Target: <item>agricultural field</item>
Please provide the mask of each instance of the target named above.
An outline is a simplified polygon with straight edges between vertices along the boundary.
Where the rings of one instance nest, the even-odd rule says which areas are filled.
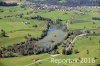
[[[18,5],[16,6],[0,6],[0,66],[43,66],[99,66],[100,64],[100,8],[87,8],[89,7],[83,8],[76,8],[64,10],[65,9],[52,9],[54,10],[44,9],[38,10],[28,6]],[[56,59],[74,59],[74,58],[78,59],[77,63],[73,63],[75,62],[71,60],[73,62],[71,63],[51,63],[51,59],[53,58]],[[86,58],[90,60],[91,61],[81,62],[83,57],[83,59]],[[22,0],[14,0],[14,2],[18,2]],[[65,0],[60,0],[61,3],[65,2]],[[94,62],[92,64],[91,58]],[[11,0],[12,3],[13,0]],[[4,0],[6,1],[8,0]]]
[[[78,12],[78,11],[74,13],[74,17],[73,15],[74,19],[73,18],[74,21],[71,25],[70,23],[68,28],[72,30],[82,29],[86,29],[90,30],[95,29],[99,29],[97,28],[100,24],[98,20],[92,20],[93,17],[100,17],[99,15],[100,15],[99,11],[98,13],[99,9],[98,8],[96,9],[97,8],[92,9],[94,8],[91,9],[87,8],[89,9],[85,8],[87,9],[82,9],[83,11],[82,12]],[[76,28],[76,26],[77,26],[77,27]]]
[[[78,58],[80,57],[84,58],[84,57],[88,58],[92,58],[96,57],[97,59],[96,58],[96,63],[91,63],[93,64],[89,63],[84,63],[86,64],[81,63],[77,62],[79,63],[73,63],[73,64],[71,63],[65,64],[69,66],[74,66],[72,65],[77,66],[81,66],[79,65],[84,66],[84,65],[87,66],[92,66],[90,65],[94,66],[98,63],[100,63],[100,59],[99,57],[100,51],[99,53],[100,47],[99,49],[100,45],[99,40],[100,36],[96,37],[98,36],[92,36],[88,36],[88,38],[86,37],[81,37],[77,38],[76,42],[75,40],[75,45],[74,49],[75,49],[79,48],[77,49],[81,52],[77,54],[73,53],[72,55],[59,55],[58,57],[54,57],[56,59],[63,59],[67,58],[65,59],[70,58]],[[41,60],[46,58],[51,57],[52,59],[52,56],[51,56],[47,54],[41,54],[43,55],[38,55],[34,56],[36,55],[21,57],[11,58],[5,59],[1,59],[1,62],[2,66],[10,66],[14,64],[16,65],[14,66],[23,66],[33,63],[32,60],[34,58],[40,58]],[[40,65],[38,62],[38,66],[43,66],[45,65],[52,66],[50,65],[54,66],[61,65],[59,64],[51,63],[51,59],[47,59],[47,60],[41,62]],[[89,54],[87,54],[87,50],[89,50]],[[35,64],[31,64],[33,65],[29,65],[31,66],[35,66]],[[59,52],[61,49],[61,47],[58,48],[60,49]],[[91,37],[91,41],[90,38],[90,37]]]
[[[25,9],[27,10],[22,9],[18,6],[16,7],[0,7],[0,9],[3,9],[5,11],[2,13],[0,13],[0,17],[3,19],[0,19],[0,30],[3,29],[6,31],[8,37],[5,38],[5,37],[0,38],[0,45],[3,46],[9,45],[13,44],[17,42],[17,43],[25,40],[24,37],[25,36],[28,34],[32,34],[34,37],[38,37],[42,34],[42,30],[45,30],[46,26],[46,24],[45,26],[46,22],[34,20],[27,20],[23,18],[18,18],[14,17],[17,15],[15,14],[24,13],[28,13],[26,12],[32,10],[29,8]],[[11,16],[15,16],[13,17],[5,18],[5,16],[9,16],[7,15]],[[35,25],[39,26],[37,28],[33,27],[31,27]],[[11,13],[9,10],[12,9],[11,11]],[[12,12],[12,11],[16,11],[14,12]],[[30,24],[25,24],[28,23]]]

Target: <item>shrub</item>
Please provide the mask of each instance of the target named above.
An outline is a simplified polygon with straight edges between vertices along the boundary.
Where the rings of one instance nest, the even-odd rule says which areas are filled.
[[[100,64],[95,65],[98,66],[100,66]]]
[[[76,49],[74,51],[75,54],[79,53],[79,51],[80,50]]]
[[[6,35],[5,31],[2,29],[1,30],[1,36],[5,37]]]
[[[31,26],[34,27],[35,27],[35,28],[39,26],[35,25]]]

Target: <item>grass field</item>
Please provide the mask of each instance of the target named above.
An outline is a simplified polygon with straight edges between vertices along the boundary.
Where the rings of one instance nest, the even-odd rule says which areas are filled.
[[[31,20],[24,19],[27,17],[29,17],[39,15],[43,17],[50,18],[55,21],[57,19],[62,19],[63,24],[67,24],[66,23],[67,20],[73,18],[71,17],[76,17],[73,19],[77,20],[71,24],[69,24],[68,29],[71,30],[83,29],[92,30],[96,32],[100,33],[100,28],[96,28],[99,27],[100,27],[100,20],[92,20],[92,17],[100,17],[100,13],[96,12],[100,10],[97,8],[90,8],[92,9],[86,8],[82,9],[82,12],[78,11],[80,10],[71,11],[55,10],[50,12],[48,11],[43,10],[36,13],[35,14],[35,9],[31,14],[27,14],[27,12],[31,12],[32,10],[32,9],[28,7],[24,8],[19,7],[21,6],[7,7],[1,7],[0,5],[0,9],[4,11],[5,12],[0,12],[0,30],[3,29],[6,31],[6,35],[9,37],[0,37],[0,47],[5,46],[7,46],[22,42],[23,41],[25,41],[24,35],[25,36],[29,34],[36,38],[41,36],[43,30],[45,30],[47,26],[47,22],[43,21],[35,20],[29,19]],[[72,55],[60,55],[56,57],[53,58],[58,59],[78,58],[80,57],[83,58],[92,58],[96,57],[96,63],[88,63],[82,64],[78,62],[79,63],[69,63],[65,66],[96,66],[96,64],[100,63],[100,45],[99,40],[100,42],[100,36],[82,36],[84,37],[79,37],[76,39],[74,49],[78,49],[80,52],[77,54],[73,53]],[[25,66],[25,65],[33,63],[32,59],[42,59],[40,60],[51,57],[51,55],[47,54],[42,54],[38,55],[24,56],[12,58],[0,58],[0,66]],[[40,65],[39,63],[38,66],[59,66],[59,64],[51,63],[49,58],[48,60],[44,61],[42,61]],[[63,48],[60,45],[58,50],[61,54]],[[21,18],[15,16],[18,14],[22,14],[23,12],[23,17]],[[87,54],[86,50],[89,50],[89,54]],[[32,27],[33,25],[37,25],[37,27]],[[31,23],[26,25],[25,22]],[[35,66],[34,63],[33,65],[29,65],[31,66]],[[78,20],[81,20],[81,22],[78,22]],[[13,16],[11,17],[6,17],[8,16]],[[85,11],[89,11],[90,12],[85,12]],[[80,14],[83,13],[84,13],[84,15]],[[95,24],[92,23],[95,22]],[[48,39],[47,37],[46,41]],[[91,37],[91,41],[90,39]]]
[[[75,11],[74,13],[74,17],[73,15],[74,19],[74,21],[71,25],[70,23],[68,27],[70,30],[85,29],[90,30],[94,29],[98,29],[100,28],[96,28],[100,26],[100,21],[98,20],[92,20],[92,17],[100,17],[99,15],[100,15],[99,11],[98,13],[99,9],[97,8],[90,8],[92,9],[88,8],[84,8],[84,10],[83,8],[81,12],[79,11]]]
[[[96,27],[100,26],[100,22],[98,21],[96,21],[94,25],[93,22],[87,22],[77,23],[71,24],[69,25],[69,29],[75,30],[78,29],[90,29],[88,30],[95,29],[99,29]]]
[[[7,33],[7,36],[9,36],[9,37],[2,37],[2,38],[0,38],[0,44],[2,47],[3,45],[6,46],[6,45],[10,45],[20,41],[23,41],[24,40],[24,36],[26,36],[26,35],[30,34],[36,38],[41,36],[43,30],[46,28],[46,25],[44,24],[45,22],[34,21],[30,23],[30,25],[25,25],[24,23],[21,23],[21,22],[8,22],[5,24],[5,22],[0,22],[1,24],[0,24],[0,28],[4,29],[6,32]],[[37,28],[32,27],[32,25],[36,25],[36,24],[39,26]],[[35,22],[35,23],[34,22]],[[37,23],[36,22],[37,22]],[[36,24],[35,23],[36,23]],[[42,27],[42,28],[41,28]]]
[[[56,59],[63,59],[76,58],[80,58],[78,57],[85,58],[95,58],[96,57],[97,58],[95,63],[84,63],[86,64],[81,63],[77,62],[79,63],[68,63],[67,66],[74,66],[72,65],[77,66],[81,66],[79,65],[84,66],[94,66],[99,63],[100,63],[100,57],[99,59],[100,52],[99,48],[100,50],[100,45],[99,40],[100,36],[97,37],[97,36],[88,36],[88,38],[86,37],[81,37],[77,38],[76,42],[75,40],[75,45],[74,49],[78,49],[80,52],[78,54],[74,54],[74,53],[71,55],[60,55],[57,57],[53,57]],[[11,58],[5,59],[1,59],[1,62],[2,66],[10,66],[14,64],[14,66],[25,66],[25,65],[33,63],[32,61],[33,57],[35,59],[39,58],[40,59],[44,59],[50,57],[50,55],[46,54],[42,54],[40,55],[36,55],[21,57]],[[55,66],[59,65],[60,64],[51,63],[51,59],[47,59],[49,60],[42,61],[40,65],[39,63],[38,66],[45,66],[43,65],[52,66],[50,65]],[[87,52],[85,51],[89,50],[89,54],[87,54]],[[36,66],[33,64],[31,65],[29,66]],[[89,38],[91,37],[91,41]],[[59,49],[61,50],[61,46]]]
[[[83,58],[95,58],[96,57],[97,58],[95,62],[96,63],[79,63],[81,62],[75,63],[67,63],[66,66],[96,66],[96,64],[100,63],[100,56],[99,58],[100,52],[100,45],[99,40],[100,36],[97,37],[97,36],[88,36],[88,38],[86,37],[81,37],[77,38],[76,42],[75,40],[75,45],[74,49],[78,49],[80,52],[78,54],[74,54],[74,53],[71,55],[60,55],[57,57],[54,58],[57,59],[69,59],[69,58],[71,59],[76,58],[80,58],[78,57]],[[41,62],[42,63],[37,66],[45,66],[43,65],[52,66],[57,66],[61,64],[64,64],[62,63],[59,64],[51,63],[51,59],[49,59],[49,60]],[[89,50],[89,54],[87,54],[87,50]],[[91,37],[91,41],[89,38]],[[33,66],[35,65],[30,65]],[[61,49],[60,47],[59,49]]]
[[[30,34],[34,37],[36,38],[41,36],[43,30],[45,30],[47,26],[47,24],[46,26],[47,22],[35,20],[30,20],[32,19],[28,20],[27,20],[23,18],[16,18],[15,15],[21,13],[25,13],[25,15],[27,11],[30,11],[30,8],[26,8],[26,10],[24,10],[18,6],[14,6],[16,7],[0,7],[0,9],[3,9],[5,11],[2,13],[0,13],[0,17],[3,19],[0,19],[0,31],[2,29],[6,31],[7,36],[10,36],[8,37],[4,37],[0,38],[0,46],[6,46],[11,45],[17,43],[18,43],[25,40],[24,37],[25,36],[29,34]],[[11,16],[12,15],[15,17],[4,18],[4,16]],[[39,27],[36,28],[31,26],[36,25]],[[24,24],[27,22],[31,24],[26,24],[28,25]],[[12,11],[10,13],[9,11],[10,9]],[[14,9],[15,11],[16,12],[12,12]]]
[[[39,55],[35,55],[27,56],[12,58],[4,59],[0,59],[0,66],[13,66],[11,65],[18,66],[25,66],[25,65],[33,63],[32,59],[41,59],[49,57],[49,55],[47,54],[43,54]]]

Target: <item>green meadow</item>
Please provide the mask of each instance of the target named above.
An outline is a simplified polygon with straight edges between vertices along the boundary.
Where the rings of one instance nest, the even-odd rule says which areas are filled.
[[[1,29],[5,30],[6,34],[9,37],[0,37],[0,47],[7,46],[8,46],[19,43],[23,41],[25,41],[25,39],[24,37],[29,34],[36,38],[40,37],[43,32],[47,27],[47,22],[45,21],[36,20],[30,19],[26,19],[24,18],[29,18],[33,16],[37,16],[38,15],[43,17],[52,19],[54,22],[57,19],[61,19],[63,24],[67,26],[68,29],[71,30],[75,30],[73,31],[80,29],[92,30],[96,32],[100,33],[100,28],[96,28],[99,27],[100,27],[100,20],[92,20],[92,17],[99,17],[100,19],[100,13],[98,13],[99,9],[97,8],[86,8],[78,10],[73,10],[69,11],[59,10],[50,11],[50,12],[47,10],[43,10],[36,12],[30,8],[29,7],[23,8],[19,7],[21,6],[7,7],[1,7],[0,5],[0,10],[3,10],[3,12],[0,12],[0,31]],[[70,55],[60,55],[56,57],[53,58],[57,59],[61,59],[76,58],[98,58],[95,61],[95,63],[77,63],[67,63],[66,66],[96,66],[96,64],[100,64],[100,36],[84,36],[82,37],[78,37],[75,41],[74,49],[72,50],[78,49],[79,51],[80,52],[76,54],[74,53]],[[0,66],[25,66],[29,64],[33,64],[29,66],[36,66],[32,60],[33,59],[38,59],[42,60],[53,56],[49,55],[51,54],[43,53],[45,54],[33,55],[25,56],[10,58],[0,58]],[[51,63],[51,59],[48,59],[44,61],[41,61],[41,63],[37,63],[37,66],[59,66],[60,64]],[[67,20],[71,19],[73,17],[74,22],[70,24],[66,24]],[[60,46],[59,46],[58,50],[61,54],[61,52],[63,48]],[[15,16],[19,14],[23,14],[22,18],[17,17]],[[32,10],[32,13],[31,14],[27,14],[27,12],[31,12]],[[33,27],[33,25],[37,25],[37,27]],[[89,52],[89,54],[87,54],[87,49]],[[11,17],[6,17],[8,16],[13,16]],[[25,24],[25,23],[29,23],[30,24]],[[62,0],[63,3],[64,0]],[[82,10],[82,12],[79,11]]]
[[[99,50],[100,45],[99,40],[100,36],[97,37],[97,36],[88,36],[88,39],[85,35],[85,37],[78,37],[76,41],[75,40],[75,45],[74,49],[78,49],[80,52],[77,54],[73,53],[72,55],[60,55],[56,57],[53,58],[58,59],[67,59],[72,58],[70,59],[76,58],[80,58],[78,57],[83,58],[97,58],[95,61],[95,63],[79,63],[81,62],[73,63],[68,63],[65,65],[70,66],[74,66],[72,65],[77,66],[81,66],[79,65],[84,66],[92,66],[90,65],[94,66],[99,63],[100,63],[100,57],[99,59],[100,51],[99,53],[100,49]],[[34,55],[21,57],[11,58],[0,59],[2,66],[12,66],[10,65],[19,66],[23,66],[33,63],[32,59],[38,59],[39,57],[40,60],[51,57],[49,54],[41,54],[39,55]],[[62,64],[63,63],[58,64],[54,63],[51,63],[51,59],[48,59],[41,62],[42,63],[38,63],[37,62],[38,66],[45,66],[43,65],[52,66],[50,65],[55,66]],[[61,48],[60,46],[58,50],[59,50],[60,52]],[[87,54],[87,50],[89,50],[89,54]],[[31,64],[33,65],[29,65],[31,66],[35,66],[35,64]],[[89,38],[91,37],[91,41]]]
[[[95,63],[79,63],[81,62],[73,63],[65,63],[66,66],[97,66],[95,65],[100,63],[100,57],[99,59],[100,51],[99,53],[100,49],[100,45],[99,40],[100,36],[96,37],[98,36],[88,36],[88,39],[87,36],[84,37],[78,37],[75,42],[75,46],[74,49],[78,49],[79,51],[79,53],[77,54],[73,53],[72,55],[60,55],[56,57],[53,58],[58,59],[72,59],[77,58],[78,60],[79,56],[81,58],[92,58],[90,59],[95,58],[98,58],[96,59],[95,59]],[[52,66],[58,66],[64,63],[56,64],[58,63],[51,63],[51,59],[47,59],[49,60],[42,61],[40,65],[38,62],[38,66],[45,66],[43,65]],[[87,54],[87,50],[89,50],[89,54]],[[34,66],[36,65],[32,65],[30,66]],[[61,48],[62,47],[58,48],[61,49]],[[91,41],[90,39],[91,37]]]

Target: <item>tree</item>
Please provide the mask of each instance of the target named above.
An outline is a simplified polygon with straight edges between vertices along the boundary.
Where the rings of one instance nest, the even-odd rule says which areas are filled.
[[[56,44],[54,47],[54,50],[57,50],[58,48],[58,46]]]
[[[6,37],[6,34],[4,30],[2,28],[1,30],[1,36]]]
[[[98,66],[100,66],[100,64],[95,65]]]
[[[91,36],[89,39],[90,40],[92,40]]]
[[[100,44],[100,39],[99,42]]]
[[[89,50],[87,50],[87,54],[89,54]]]
[[[62,51],[62,55],[63,53],[65,56],[66,52],[66,50],[65,47]]]
[[[69,48],[66,52],[67,55],[73,54],[71,53],[73,52],[71,48]]]
[[[74,50],[75,54],[79,53],[79,51],[80,50],[76,49]]]

